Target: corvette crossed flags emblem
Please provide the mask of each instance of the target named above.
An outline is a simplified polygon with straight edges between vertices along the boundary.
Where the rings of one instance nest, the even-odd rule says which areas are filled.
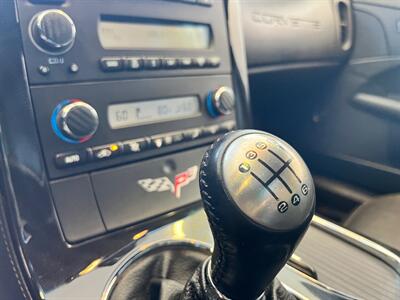
[[[181,196],[181,191],[184,186],[186,186],[197,178],[198,166],[192,166],[185,171],[178,174],[174,177],[174,182],[171,181],[167,176],[155,178],[147,178],[138,180],[138,184],[147,192],[159,192],[170,191],[179,200]]]

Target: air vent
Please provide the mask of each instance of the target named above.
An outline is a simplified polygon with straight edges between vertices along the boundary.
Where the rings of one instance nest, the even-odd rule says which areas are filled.
[[[342,49],[342,50],[347,51],[351,49],[352,45],[352,17],[351,12],[350,1],[346,0],[339,0],[341,1],[337,1],[337,7],[339,18],[339,36]]]

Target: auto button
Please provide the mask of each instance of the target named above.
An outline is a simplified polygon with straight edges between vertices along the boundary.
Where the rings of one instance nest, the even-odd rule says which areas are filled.
[[[60,153],[55,156],[55,163],[58,168],[63,168],[82,164],[86,162],[87,160],[87,153],[84,151],[73,151],[75,152]]]

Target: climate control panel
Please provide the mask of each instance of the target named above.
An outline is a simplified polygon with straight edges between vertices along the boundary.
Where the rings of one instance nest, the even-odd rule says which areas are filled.
[[[108,122],[112,129],[116,129],[122,127],[133,127],[134,124],[151,123],[156,123],[164,120],[184,118],[198,113],[199,99],[196,96],[192,97],[186,97],[147,101],[125,104],[112,105],[108,107]],[[97,112],[92,106],[80,99],[67,99],[60,102],[53,111],[51,118],[51,125],[54,132],[62,141],[73,144],[80,144],[86,142],[91,139],[96,132],[99,125],[99,118]],[[222,86],[214,91],[210,91],[207,96],[204,108],[211,118],[216,118],[220,116],[229,116],[234,112],[235,104],[235,100],[234,93],[230,87]]]
[[[69,84],[62,87],[55,85],[31,87],[32,96],[42,145],[50,178],[53,179],[88,172],[154,157],[208,144],[215,140],[217,136],[235,128],[235,97],[232,87],[231,77],[227,75],[209,76],[159,78],[91,83]]]

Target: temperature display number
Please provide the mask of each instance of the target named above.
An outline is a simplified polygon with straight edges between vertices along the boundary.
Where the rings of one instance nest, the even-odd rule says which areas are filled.
[[[126,128],[141,125],[182,119],[195,117],[200,114],[200,106],[198,97],[192,96],[184,97],[137,102],[112,105],[108,107],[108,120],[109,124],[112,129]]]

